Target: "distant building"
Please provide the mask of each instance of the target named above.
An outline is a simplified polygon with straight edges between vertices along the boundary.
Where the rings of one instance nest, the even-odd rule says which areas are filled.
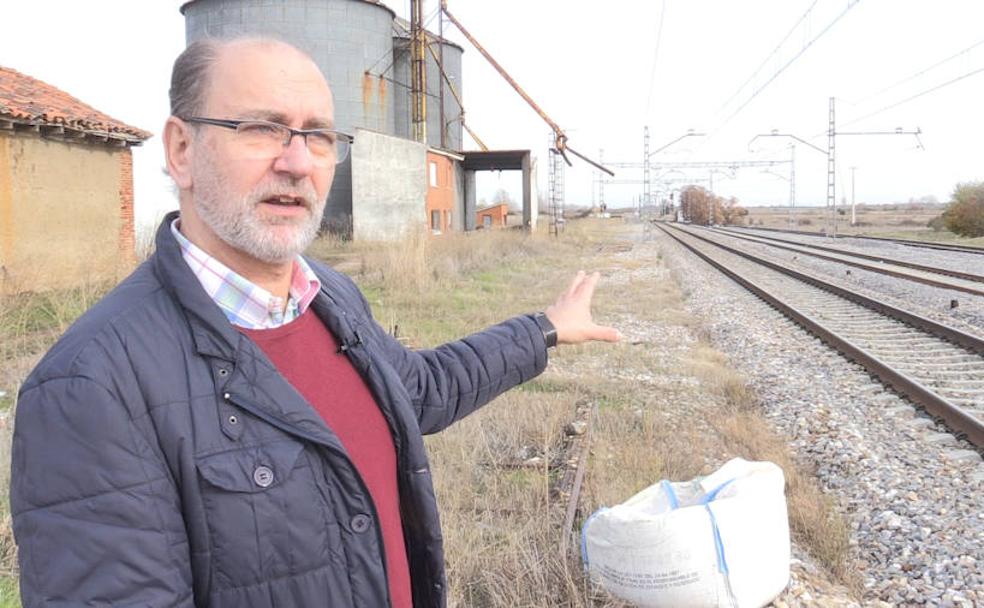
[[[152,134],[113,119],[50,85],[9,68],[0,67],[0,292],[10,293],[73,286],[94,280],[110,279],[133,264],[134,254],[133,184],[131,146],[139,145]]]
[[[483,229],[498,228],[506,227],[509,208],[508,203],[501,203],[493,206],[478,210],[477,215],[476,226]]]

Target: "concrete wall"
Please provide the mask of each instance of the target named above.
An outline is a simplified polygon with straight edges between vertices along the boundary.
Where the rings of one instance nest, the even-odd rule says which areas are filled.
[[[464,231],[466,228],[465,218],[467,213],[465,199],[465,174],[464,170],[459,162],[452,163],[453,189],[453,209],[451,229],[455,231]]]
[[[427,193],[427,147],[423,144],[358,128],[356,135],[357,144],[352,148],[352,202],[353,238],[357,240],[398,240],[411,231],[426,228],[425,204]]]
[[[0,133],[0,293],[74,286],[89,282],[115,279],[130,269],[133,262],[133,218],[132,159],[130,150],[69,143],[43,138],[31,133]]]

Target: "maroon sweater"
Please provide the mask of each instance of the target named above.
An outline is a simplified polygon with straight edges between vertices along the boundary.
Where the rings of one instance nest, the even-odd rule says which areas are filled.
[[[297,319],[278,328],[259,330],[239,328],[258,345],[295,389],[313,406],[339,438],[368,488],[377,511],[385,550],[389,589],[393,608],[412,608],[411,587],[400,512],[395,447],[389,427],[367,386],[345,354],[338,353],[339,343],[310,308]]]

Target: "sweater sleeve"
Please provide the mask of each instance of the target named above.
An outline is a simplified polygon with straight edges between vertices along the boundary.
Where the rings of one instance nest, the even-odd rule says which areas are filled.
[[[154,450],[115,394],[87,377],[51,378],[22,390],[17,407],[11,466],[11,507],[15,537],[19,548],[22,602],[25,607],[98,605],[154,607],[194,606],[188,544],[176,489],[161,456]]]

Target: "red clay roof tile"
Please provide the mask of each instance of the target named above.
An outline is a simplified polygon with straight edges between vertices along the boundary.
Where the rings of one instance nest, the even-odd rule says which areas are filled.
[[[126,140],[132,143],[138,143],[152,137],[151,133],[123,123],[95,109],[60,89],[12,69],[0,66],[0,119],[44,125],[61,126],[92,134],[107,135],[112,138]]]

